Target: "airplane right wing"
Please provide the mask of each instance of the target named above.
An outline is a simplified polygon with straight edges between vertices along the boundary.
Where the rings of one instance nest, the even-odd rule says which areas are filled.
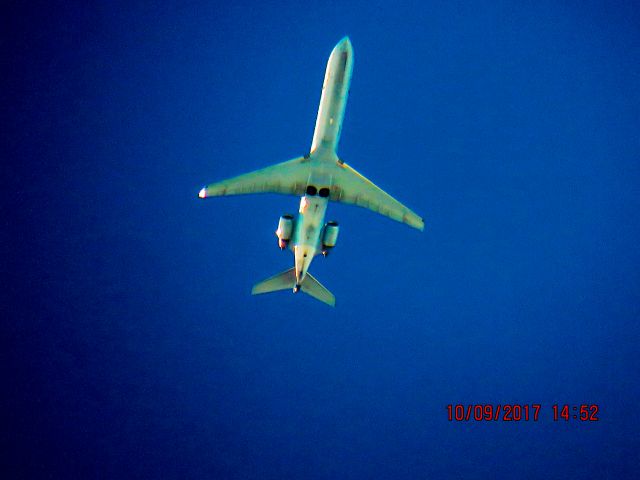
[[[208,185],[200,190],[199,197],[220,196],[256,193],[276,193],[296,195],[304,194],[310,171],[309,160],[303,157],[299,157],[294,159]]]
[[[410,209],[374,184],[347,164],[343,163],[337,165],[333,170],[333,182],[330,199],[338,202],[360,206],[403,223],[420,230],[424,230],[424,220]]]

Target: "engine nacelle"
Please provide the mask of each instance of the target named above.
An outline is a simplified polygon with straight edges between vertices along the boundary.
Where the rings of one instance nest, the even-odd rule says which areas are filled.
[[[281,249],[285,249],[290,241],[293,231],[294,223],[294,219],[293,215],[289,214],[285,214],[280,217],[278,225],[278,228],[275,233],[278,238],[278,244]]]
[[[326,256],[331,248],[335,246],[337,241],[339,230],[338,223],[334,221],[330,221],[325,225],[322,238],[322,253]]]

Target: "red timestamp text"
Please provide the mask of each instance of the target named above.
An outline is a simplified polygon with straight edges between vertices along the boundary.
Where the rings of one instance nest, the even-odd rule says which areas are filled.
[[[470,404],[466,405],[458,404],[448,404],[447,409],[448,421],[538,421],[541,404],[495,404]]]
[[[556,421],[562,420],[567,421],[571,420],[588,421],[592,422],[595,421],[599,421],[599,406],[595,404],[567,405],[569,404],[562,405],[554,404],[552,408],[553,410],[553,420]]]
[[[543,409],[542,404],[448,404],[446,408],[448,421],[465,422],[476,421],[495,422],[499,421],[506,422],[531,421],[536,422],[540,420],[540,414]],[[553,421],[567,421],[571,420],[585,422],[593,422],[598,421],[599,406],[595,404],[567,405],[560,405],[556,404],[551,407]]]

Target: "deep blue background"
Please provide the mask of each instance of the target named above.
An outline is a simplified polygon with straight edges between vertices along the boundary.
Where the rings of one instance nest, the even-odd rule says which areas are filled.
[[[2,7],[2,283],[2,469],[17,478],[631,478],[640,463],[639,421],[640,261],[640,10],[635,2],[487,2],[377,2],[305,4],[298,2],[175,2],[106,2],[101,6],[53,4]],[[297,210],[297,198],[271,195],[199,200],[195,195],[204,184],[304,154],[310,146],[326,61],[335,43],[348,33],[355,52],[354,74],[339,153],[346,161],[426,218],[424,234],[355,206],[330,205],[329,215],[342,223],[340,242],[329,259],[316,258],[311,271],[337,296],[337,309],[289,292],[251,298],[252,284],[292,265],[292,255],[278,251],[274,232],[279,214]],[[542,403],[539,422],[450,423],[445,416],[448,403]],[[552,404],[600,404],[599,423],[553,422]]]

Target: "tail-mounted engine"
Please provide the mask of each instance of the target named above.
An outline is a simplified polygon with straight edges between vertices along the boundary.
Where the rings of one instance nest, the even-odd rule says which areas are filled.
[[[327,256],[329,252],[336,244],[338,236],[339,230],[338,222],[330,221],[325,225],[322,237],[322,255]]]
[[[289,214],[285,214],[280,217],[277,231],[275,232],[278,239],[278,244],[280,249],[283,250],[287,247],[293,233],[294,219],[293,215]]]

